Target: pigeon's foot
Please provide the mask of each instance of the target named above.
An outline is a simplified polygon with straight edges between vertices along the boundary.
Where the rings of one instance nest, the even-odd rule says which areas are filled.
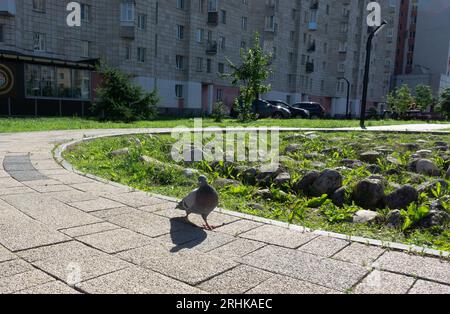
[[[212,226],[208,224],[204,224],[203,227],[203,229],[210,231],[212,231],[218,228],[217,226]]]

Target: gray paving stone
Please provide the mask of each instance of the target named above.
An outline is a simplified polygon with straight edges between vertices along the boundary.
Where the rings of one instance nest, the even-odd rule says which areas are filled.
[[[54,281],[55,279],[41,271],[37,270],[29,270],[31,271],[22,272],[9,277],[0,278],[0,294],[9,294],[25,290],[32,287]]]
[[[12,209],[8,210],[3,210],[0,216],[0,243],[8,249],[13,252],[61,242],[70,240],[65,235],[49,228],[45,225],[32,219],[16,210]]]
[[[300,279],[337,290],[344,291],[351,288],[365,276],[369,272],[365,268],[336,260],[321,257],[295,250],[274,246],[267,246],[239,259],[243,263],[255,267]]]
[[[166,234],[172,233],[183,230],[186,226],[185,224],[181,223],[177,220],[173,219],[172,220],[167,218],[144,212],[141,212],[137,214],[126,214],[118,216],[113,217],[108,219],[111,223],[115,224],[127,229],[152,237],[157,237]]]
[[[281,246],[289,248],[297,248],[307,243],[318,236],[311,233],[304,233],[298,232],[275,226],[265,225],[240,235],[240,237],[262,242],[275,245]]]
[[[134,208],[128,207],[122,207],[118,208],[110,209],[106,210],[102,210],[94,212],[89,213],[98,218],[104,219],[107,220],[117,216],[128,214],[133,215],[140,215],[141,213],[140,211]]]
[[[93,225],[88,225],[66,229],[61,230],[59,231],[71,237],[78,237],[102,232],[121,228],[115,225],[114,225],[107,222],[100,222],[102,223],[91,224]]]
[[[117,254],[118,256],[132,263],[157,272],[192,285],[195,285],[212,277],[237,266],[235,262],[225,261],[209,254],[194,250],[183,250],[176,252],[171,252],[172,246],[162,243],[148,246]]]
[[[240,218],[215,212],[212,212],[208,218],[209,224],[213,226],[218,227],[228,224],[235,221],[240,220]],[[153,214],[169,218],[178,218],[186,216],[186,212],[176,209],[167,209],[165,210],[158,211]],[[193,214],[189,217],[190,221],[200,227],[204,225],[203,219],[198,215]]]
[[[64,184],[70,185],[82,183],[88,183],[92,182],[92,180],[82,176],[72,174],[69,172],[64,170],[65,172],[66,173],[54,174],[47,174],[50,178],[58,181]]]
[[[119,195],[115,194],[106,194],[102,196],[106,198],[118,202],[122,203],[124,205],[132,207],[138,207],[149,206],[167,203],[167,201],[156,198],[149,195],[143,192],[132,192],[128,193]]]
[[[52,281],[47,283],[46,283],[35,286],[21,290],[15,293],[18,294],[32,294],[30,295],[37,294],[53,295],[70,294],[80,294],[80,292],[79,292],[67,285],[59,281]]]
[[[247,292],[249,294],[263,295],[266,294],[289,294],[287,295],[296,294],[340,294],[339,291],[330,289],[322,286],[313,284],[308,282],[299,280],[292,278],[286,276],[276,275],[254,288]]]
[[[99,182],[92,182],[88,183],[82,183],[70,185],[74,188],[85,192],[89,192],[96,195],[101,195],[107,193],[113,194],[117,193],[121,194],[122,193],[126,193],[130,191],[130,189],[126,189],[117,187],[112,185],[106,184]]]
[[[210,279],[205,282],[201,283],[198,287],[203,290],[216,294],[242,294],[262,283],[274,275],[272,273],[244,265],[245,266],[239,266],[231,270]]]
[[[18,186],[16,187],[4,188],[0,188],[0,196],[7,195],[23,194],[27,193],[31,193],[35,192],[35,191],[25,186]]]
[[[239,239],[239,238],[234,241],[220,247],[211,251],[210,254],[225,259],[236,260],[265,246],[265,244],[260,242],[244,239]]]
[[[450,262],[437,259],[438,258],[424,257],[398,252],[391,251],[384,254],[377,261],[377,263],[381,269],[404,274],[447,284],[450,284]]]
[[[126,229],[116,229],[84,236],[78,237],[77,240],[87,244],[92,247],[99,249],[107,253],[111,254],[140,247],[151,244],[153,240],[150,238],[136,233]]]
[[[103,198],[97,198],[97,199],[80,202],[79,202],[72,203],[68,204],[79,209],[85,212],[91,212],[108,209],[123,207],[124,205],[115,201],[110,200]]]
[[[301,251],[325,257],[330,257],[336,254],[336,253],[351,244],[347,241],[343,240],[334,238],[321,236],[302,246],[298,249]]]
[[[28,162],[14,162],[4,163],[4,167],[5,171],[9,172],[14,171],[25,171],[36,170],[29,160]]]
[[[130,264],[114,256],[110,255],[89,247],[81,243],[73,241],[66,243],[43,247],[19,253],[19,255],[32,264],[62,281],[71,285],[75,283],[90,279],[122,269],[129,267]]]
[[[59,229],[63,229],[100,222],[98,218],[92,216],[65,204],[48,196],[36,193],[28,193],[30,194],[3,196],[2,198],[7,202],[16,208],[33,218],[47,225],[52,228]]]
[[[55,192],[68,191],[73,190],[72,188],[66,185],[53,185],[43,186],[37,185],[39,186],[32,186],[31,188],[36,191],[42,193]]]
[[[33,270],[33,267],[29,264],[22,260],[18,259],[14,259],[14,260],[7,261],[0,263],[0,278],[7,277],[8,277],[28,271]]]
[[[434,295],[439,294],[446,294],[446,295],[450,294],[450,285],[444,285],[428,281],[420,280],[418,280],[409,292],[411,294],[425,294],[429,295],[430,294]]]
[[[215,231],[235,236],[237,236],[241,234],[249,231],[258,227],[262,226],[262,224],[248,220],[241,219],[216,229]]]
[[[81,283],[78,288],[90,294],[147,294],[195,294],[202,293],[202,291],[183,283],[149,270],[137,267],[131,267]]]
[[[138,209],[146,212],[155,213],[159,211],[169,210],[171,211],[175,211],[176,209],[177,203],[173,202],[166,202],[157,204],[151,205],[138,207],[140,208]]]
[[[357,286],[354,292],[358,294],[406,294],[415,282],[414,278],[382,271],[374,270]]]
[[[0,262],[3,262],[12,260],[17,258],[18,257],[11,252],[5,248],[1,246],[0,247]]]
[[[173,232],[169,235],[165,235],[159,239],[176,245],[177,249],[185,249],[185,248],[198,250],[204,252],[208,252],[215,249],[220,247],[235,240],[235,237],[228,235],[224,234],[220,234],[208,231],[200,230],[197,234],[202,235],[192,240],[181,245],[179,239],[183,239],[185,236],[185,229],[181,229],[183,230],[177,232]],[[188,230],[192,230],[189,226]],[[187,232],[190,234],[193,234],[189,231]]]
[[[64,203],[73,203],[87,201],[97,199],[99,198],[95,195],[88,193],[72,189],[67,191],[54,192],[46,193],[46,195],[48,195],[55,199],[56,199]]]
[[[46,159],[48,160],[38,161],[31,162],[36,169],[41,170],[62,169],[61,168],[61,166],[57,164],[54,160],[50,159]]]
[[[24,184],[32,188],[40,187],[53,186],[61,185],[61,182],[48,178],[40,180],[34,180],[29,182],[25,182]]]
[[[373,262],[382,254],[386,251],[381,248],[358,243],[353,243],[353,244],[333,256],[333,258],[366,267],[366,266],[371,267]]]
[[[45,180],[47,177],[43,175],[39,172],[35,170],[30,170],[26,171],[10,171],[9,173],[11,177],[20,182],[28,182],[32,181]]]
[[[0,187],[4,188],[3,189],[7,188],[18,187],[23,187],[23,184],[22,184],[16,180],[10,177],[6,177],[8,178],[0,178]]]

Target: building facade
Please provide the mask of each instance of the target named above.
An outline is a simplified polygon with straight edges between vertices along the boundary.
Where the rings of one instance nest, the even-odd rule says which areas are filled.
[[[321,103],[332,117],[346,114],[347,86],[343,78],[350,82],[350,110],[353,116],[359,114],[367,36],[366,9],[368,1],[352,0],[88,0],[81,0],[81,27],[68,27],[66,21],[68,0],[1,0],[0,8],[0,84],[3,76],[9,81],[8,90],[0,87],[0,115],[31,114],[45,115],[58,114],[87,114],[87,108],[95,95],[95,89],[100,79],[94,70],[96,63],[116,67],[129,74],[134,82],[148,90],[157,89],[161,99],[160,107],[162,112],[173,113],[198,114],[211,111],[214,102],[221,101],[230,106],[240,91],[221,76],[228,71],[227,60],[239,64],[240,50],[253,44],[254,33],[259,32],[264,49],[273,54],[272,66],[273,73],[269,80],[272,89],[264,98],[281,100],[291,103],[302,101],[316,101]],[[389,25],[374,41],[368,99],[371,105],[382,106],[390,86],[395,64],[397,29],[401,0],[380,0],[383,18]]]

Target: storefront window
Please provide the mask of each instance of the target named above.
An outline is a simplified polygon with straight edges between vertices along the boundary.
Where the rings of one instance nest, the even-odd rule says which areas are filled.
[[[27,97],[40,97],[59,98],[86,99],[90,99],[90,78],[91,72],[87,70],[83,70],[57,67],[36,65],[27,64],[25,67],[26,87],[26,93]]]

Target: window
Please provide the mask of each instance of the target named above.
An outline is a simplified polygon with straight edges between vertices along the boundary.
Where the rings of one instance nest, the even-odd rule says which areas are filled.
[[[138,55],[138,62],[144,63],[146,59],[146,48],[142,47],[138,47],[137,51]]]
[[[184,9],[185,7],[185,1],[183,0],[177,0],[177,8],[180,9]]]
[[[196,58],[197,62],[196,65],[196,69],[198,72],[202,72],[203,70],[203,58],[199,57]]]
[[[207,73],[211,73],[212,71],[212,61],[211,59],[207,59]]]
[[[131,46],[128,46],[128,44],[125,48],[125,60],[127,60],[127,61],[131,60],[131,55],[132,53]]]
[[[79,6],[81,6],[81,20],[84,22],[89,22],[90,18],[90,5],[84,4],[83,3]]]
[[[45,42],[46,35],[42,33],[34,32],[33,41],[33,50],[38,51],[45,51],[46,47]]]
[[[222,74],[225,72],[225,67],[224,63],[219,63],[218,66],[218,71],[221,75]]]
[[[45,0],[33,0],[33,10],[36,11],[41,12],[45,12]]]
[[[26,97],[42,97],[57,98],[86,99],[90,99],[90,80],[91,72],[87,70],[65,68],[32,64],[26,64],[25,67],[26,93]]]
[[[219,38],[219,45],[218,45],[220,50],[222,50],[222,51],[226,49],[226,41],[225,37],[221,36]]]
[[[216,101],[218,102],[222,102],[223,100],[223,89],[217,89],[216,96]]]
[[[142,30],[145,30],[147,27],[147,15],[143,14],[139,14],[138,17],[138,28]]]
[[[177,25],[177,39],[181,40],[184,39],[184,26],[180,25]]]
[[[127,2],[129,1],[121,3],[121,21],[124,22],[134,22],[134,3],[132,2]]]
[[[181,70],[184,68],[184,56],[178,55],[176,57],[176,69]]]
[[[248,26],[248,18],[246,17],[242,17],[241,25],[241,29],[243,30],[247,30]]]
[[[201,28],[197,29],[196,36],[196,42],[199,43],[203,43],[204,39],[204,29],[199,29]]]
[[[176,85],[175,86],[175,94],[177,98],[183,98],[183,85],[178,84]]]
[[[81,44],[82,47],[81,48],[82,53],[81,54],[82,57],[90,57],[90,42],[88,41],[82,41]]]
[[[0,42],[4,42],[4,25],[2,24],[0,24]]]
[[[221,22],[222,24],[226,24],[227,22],[227,12],[225,10],[221,10],[221,15],[220,13],[221,18]]]

